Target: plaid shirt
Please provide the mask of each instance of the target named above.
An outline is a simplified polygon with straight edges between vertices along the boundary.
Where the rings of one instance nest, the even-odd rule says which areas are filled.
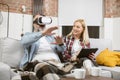
[[[63,54],[64,60],[67,61],[71,58],[72,54],[71,53],[72,47],[75,39],[72,35],[70,38],[65,37],[64,39],[64,43],[66,47],[66,48]],[[81,44],[82,48],[86,48],[84,47],[90,48],[90,43],[86,45],[84,45],[84,44],[81,40],[80,42],[80,46]]]

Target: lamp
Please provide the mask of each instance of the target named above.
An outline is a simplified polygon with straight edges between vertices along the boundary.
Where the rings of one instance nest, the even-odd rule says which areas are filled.
[[[25,35],[24,34],[23,31],[24,33],[24,14],[26,11],[26,6],[24,5],[22,5],[21,9],[22,7],[22,11],[21,11],[23,15],[22,16],[22,31],[21,36]]]

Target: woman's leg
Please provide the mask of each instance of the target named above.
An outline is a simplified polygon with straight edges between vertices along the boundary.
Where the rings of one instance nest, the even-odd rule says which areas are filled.
[[[87,75],[90,75],[90,69],[94,66],[91,60],[87,59],[86,58],[83,62],[83,66],[86,70]]]

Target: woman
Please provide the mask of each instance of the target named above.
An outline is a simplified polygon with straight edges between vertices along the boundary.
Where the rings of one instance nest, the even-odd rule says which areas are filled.
[[[90,48],[89,35],[88,36],[87,25],[86,27],[85,22],[83,19],[79,19],[75,21],[73,27],[71,31],[64,39],[64,44],[66,47],[66,48],[63,55],[65,56],[63,56],[65,61],[76,61],[80,62],[75,66],[78,67],[82,67],[84,63],[84,67],[87,68],[91,69],[89,68],[92,67],[93,63],[92,65],[92,62],[95,63],[94,61],[95,59],[94,53],[90,53],[90,54],[89,56],[84,58],[80,58],[80,59],[79,61],[77,57],[82,48]],[[86,64],[91,63],[88,65]]]

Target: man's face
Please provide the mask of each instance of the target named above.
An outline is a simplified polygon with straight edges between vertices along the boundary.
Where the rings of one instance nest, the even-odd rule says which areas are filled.
[[[40,15],[36,15],[33,20],[34,20],[33,24],[34,28],[34,31],[43,31],[45,27],[45,25],[43,24],[39,24],[38,21],[39,18],[43,16]]]
[[[33,24],[34,28],[34,31],[40,31],[44,30],[45,26],[46,25],[40,25],[35,23]]]

